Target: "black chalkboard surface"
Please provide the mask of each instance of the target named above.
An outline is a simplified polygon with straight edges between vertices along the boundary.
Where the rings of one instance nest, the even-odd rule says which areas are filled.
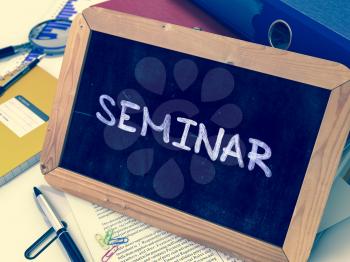
[[[161,22],[97,8],[89,8],[74,22],[60,77],[57,95],[42,155],[41,168],[48,182],[61,189],[136,218],[168,231],[249,260],[260,261],[305,261],[310,251],[350,125],[350,74],[348,69],[339,64],[248,43]]]
[[[283,243],[328,100],[331,91],[288,80],[154,46],[97,32],[92,32],[88,51],[61,160],[62,167],[177,209],[279,246]],[[264,162],[271,171],[271,177],[267,177],[263,170],[257,165],[250,172],[248,154],[252,149],[250,138],[257,139],[267,144],[271,150],[271,157]],[[198,137],[199,123],[203,123],[206,129],[210,147],[214,148],[220,127],[225,130],[217,160],[211,160],[203,142],[197,154],[194,149]],[[155,131],[149,125],[145,136],[140,135],[144,118],[143,107],[148,107],[150,117],[156,126],[162,124],[167,113],[171,115],[169,143],[164,142],[163,135],[166,131]],[[219,158],[232,137],[238,134],[244,167],[240,167],[237,158],[229,155],[223,163]],[[186,144],[187,150],[174,146],[171,142],[180,142],[186,124],[177,121],[178,116],[198,122],[197,126],[191,125]],[[123,121],[123,125],[134,128],[134,132],[126,131],[124,127],[118,127],[121,114],[121,101],[128,101],[140,106],[138,110],[126,106],[125,114],[131,118]],[[111,120],[110,113],[115,119],[114,124],[105,124],[96,116],[100,113],[102,119]],[[101,102],[107,109],[102,108],[100,101],[102,94],[108,97]]]

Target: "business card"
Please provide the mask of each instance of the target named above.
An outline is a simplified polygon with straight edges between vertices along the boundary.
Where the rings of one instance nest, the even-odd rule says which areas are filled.
[[[19,137],[22,137],[29,133],[43,124],[48,121],[49,117],[33,104],[22,96],[17,96],[10,99],[0,105],[0,122],[4,124],[8,128]]]

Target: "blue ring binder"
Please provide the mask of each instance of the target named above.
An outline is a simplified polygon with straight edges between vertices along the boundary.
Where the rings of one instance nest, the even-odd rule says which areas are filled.
[[[346,28],[350,28],[350,19],[348,14],[350,13],[350,2],[344,1],[308,1],[286,0],[279,1],[273,0],[247,0],[243,1],[235,0],[191,0],[196,4],[212,15],[217,19],[237,33],[243,38],[250,41],[265,45],[270,45],[268,35],[269,29],[272,23],[277,20],[283,20],[290,26],[293,36],[290,46],[288,50],[304,54],[322,58],[338,62],[350,67],[350,32],[347,33]],[[329,8],[321,8],[329,6]]]

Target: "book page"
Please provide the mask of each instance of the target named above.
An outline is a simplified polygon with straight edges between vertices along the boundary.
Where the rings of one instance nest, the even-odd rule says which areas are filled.
[[[239,259],[230,257],[211,249],[145,224],[134,219],[67,194],[66,195],[70,206],[80,228],[82,234],[93,257],[94,261],[100,261],[104,262],[111,261],[127,262],[138,261],[181,261],[185,262],[190,261],[213,262],[217,261],[222,262],[239,262]]]

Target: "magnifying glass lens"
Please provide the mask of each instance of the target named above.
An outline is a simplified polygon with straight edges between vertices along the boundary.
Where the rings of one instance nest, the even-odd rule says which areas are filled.
[[[63,53],[65,48],[68,36],[68,32],[71,25],[71,21],[67,20],[48,20],[34,27],[30,32],[29,36],[29,40],[34,48],[43,50],[47,55],[59,55]]]

